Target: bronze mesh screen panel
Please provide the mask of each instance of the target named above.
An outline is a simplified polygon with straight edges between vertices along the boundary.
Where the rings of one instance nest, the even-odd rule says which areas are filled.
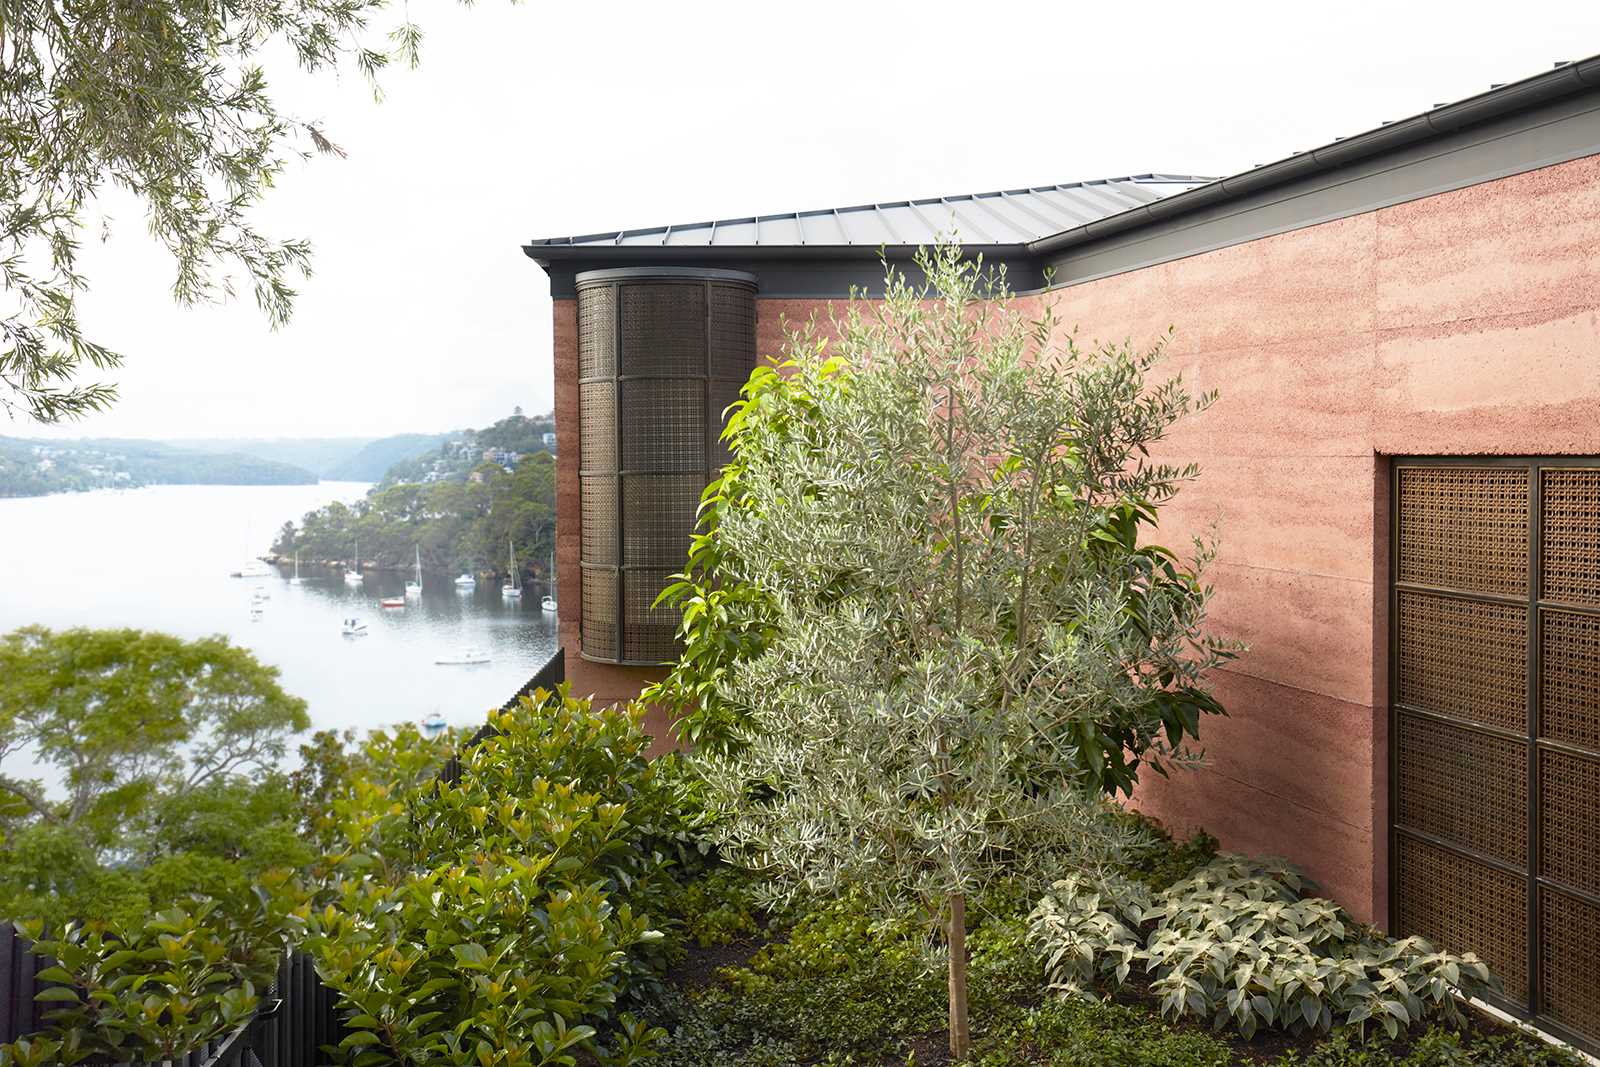
[[[616,613],[615,607],[619,588],[618,572],[612,568],[585,567],[582,572],[582,652],[597,658],[615,660],[618,656]]]
[[[1518,1003],[1526,1003],[1528,990],[1526,954],[1526,882],[1516,876],[1481,864],[1423,841],[1401,836],[1394,857],[1397,893],[1395,931],[1399,936],[1421,935],[1437,946],[1455,952],[1475,951],[1503,981],[1506,994]]]
[[[586,272],[578,275],[581,564],[585,575],[580,653],[588,659],[625,664],[659,664],[677,655],[677,611],[652,606],[671,574],[683,568],[702,490],[727,457],[719,442],[722,410],[736,399],[755,362],[755,278],[735,272],[678,268],[629,268]]]
[[[1581,891],[1600,895],[1600,827],[1596,824],[1600,811],[1600,761],[1563,751],[1547,750],[1540,753],[1540,771],[1541,873],[1550,879]],[[1600,956],[1594,962],[1600,968]]]
[[[1397,700],[1408,706],[1523,732],[1526,719],[1526,606],[1463,599],[1406,588],[1397,594],[1398,651]]]
[[[622,438],[623,468],[630,471],[656,471],[667,472],[692,470],[703,474],[706,467],[705,440],[705,384],[701,381],[639,379],[620,382],[621,398],[619,415],[624,431]]]
[[[1528,472],[1525,468],[1419,467],[1399,471],[1399,546],[1397,573],[1401,581],[1449,589],[1513,595],[1526,591],[1528,568]]]
[[[641,283],[619,285],[622,339],[621,370],[622,375],[658,375],[678,378],[688,370],[704,378],[707,356],[706,292],[704,284]]]
[[[714,285],[710,287],[711,313],[709,319],[711,326],[709,360],[710,372],[713,378],[742,382],[747,378],[752,368],[750,357],[755,350],[756,320],[754,303],[738,288]]]
[[[580,388],[580,472],[589,471],[604,474],[614,471],[618,463],[616,402],[616,384],[611,381],[581,383]]]
[[[1600,714],[1595,713],[1600,704],[1600,616],[1550,609],[1541,610],[1541,679],[1540,732],[1543,737],[1592,750],[1600,750]]]
[[[581,559],[586,562],[614,566],[619,562],[616,532],[618,528],[618,499],[616,478],[590,474],[584,481],[580,502],[581,540]]]
[[[676,631],[679,620],[678,612],[670,607],[651,607],[654,601],[676,568],[631,569],[624,574],[623,605],[627,623],[624,633],[623,660],[632,662],[659,663],[676,655],[678,648]]]
[[[623,507],[630,519],[624,530],[623,556],[638,564],[657,564],[675,571],[686,555],[687,531],[692,530],[703,485],[701,476],[693,474],[636,474],[625,477]]]
[[[1436,837],[1449,839],[1525,868],[1527,861],[1526,816],[1528,800],[1526,774],[1516,773],[1526,753],[1525,744],[1463,728],[1441,721],[1403,712],[1398,716],[1397,759],[1399,787],[1397,819],[1404,825]]]
[[[1542,1010],[1548,1017],[1582,1034],[1594,1036],[1600,1015],[1600,906],[1554,889],[1544,888],[1540,892],[1540,939],[1542,955],[1539,973]]]
[[[593,295],[579,304],[579,379],[610,378],[616,374],[616,357],[615,334],[616,321],[614,292],[610,288],[597,289]]]
[[[1595,521],[1600,512],[1600,469],[1546,469],[1542,474],[1541,583],[1543,600],[1600,607],[1600,524]]]
[[[721,432],[726,420],[724,414],[728,408],[740,399],[740,390],[744,382],[731,380],[713,381],[711,392],[711,410],[717,417],[709,425],[709,446],[713,459],[713,467],[719,469],[731,459],[731,451],[721,437]]]
[[[1420,934],[1449,949],[1478,952],[1505,982],[1506,1007],[1561,1037],[1592,1049],[1600,1048],[1600,461],[1520,459],[1395,460],[1391,658],[1391,923],[1400,934]]]

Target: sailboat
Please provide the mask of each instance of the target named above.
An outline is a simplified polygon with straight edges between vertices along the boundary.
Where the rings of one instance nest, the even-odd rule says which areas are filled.
[[[346,569],[343,576],[346,584],[354,586],[362,584],[363,580],[360,570],[359,543],[358,539],[355,543],[355,554],[350,567]]]
[[[414,580],[406,582],[405,595],[408,599],[420,598],[422,591],[422,575],[420,563],[420,547],[414,546],[416,552],[415,573]]]
[[[554,548],[551,549],[549,573],[550,577],[550,593],[544,596],[541,601],[541,608],[543,612],[553,614],[558,613],[558,607],[555,583],[555,559]]]
[[[302,584],[302,579],[299,572],[298,559],[298,550],[296,550],[294,558],[294,574],[290,581],[290,585],[297,585]]]
[[[508,575],[501,589],[502,596],[509,599],[520,599],[522,595],[522,589],[517,570],[513,542],[508,534]]]

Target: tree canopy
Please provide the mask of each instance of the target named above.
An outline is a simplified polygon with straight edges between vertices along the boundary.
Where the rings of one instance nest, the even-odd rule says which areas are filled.
[[[310,726],[305,702],[280,688],[277,671],[219,636],[188,641],[169,635],[131,629],[54,631],[35,625],[0,637],[0,791],[13,800],[8,813],[13,824],[37,822],[67,827],[102,848],[114,847],[155,806],[250,773],[272,770],[283,757],[289,736]],[[15,768],[22,761],[51,773],[64,796],[58,796],[37,776]]]
[[[139,3],[0,2],[0,281],[7,303],[0,311],[0,407],[47,423],[103,409],[116,398],[114,385],[77,382],[80,370],[110,371],[123,356],[81,329],[78,302],[89,283],[78,267],[79,244],[90,230],[108,234],[112,223],[97,207],[107,191],[119,190],[141,203],[148,231],[174,259],[173,295],[182,305],[218,300],[246,287],[274,327],[288,320],[295,297],[294,282],[309,274],[310,246],[304,239],[272,237],[255,220],[260,202],[291,156],[340,151],[314,124],[280,110],[270,91],[266,57],[283,55],[309,72],[351,65],[370,79],[397,58],[415,64],[420,31],[402,18],[386,34],[372,23],[387,6],[384,0],[255,0],[241,5],[189,0],[155,0]]]

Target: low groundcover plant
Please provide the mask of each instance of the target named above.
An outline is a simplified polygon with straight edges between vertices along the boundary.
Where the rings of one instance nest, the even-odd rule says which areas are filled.
[[[1442,953],[1420,937],[1393,940],[1357,922],[1330,900],[1301,895],[1307,884],[1287,865],[1257,862],[1225,854],[1164,891],[1153,893],[1136,883],[1112,877],[1095,881],[1077,874],[1057,882],[1030,916],[1030,936],[1044,962],[1052,989],[1066,996],[1086,996],[1099,984],[1120,988],[1135,970],[1144,972],[1164,1018],[1208,1018],[1216,1029],[1232,1025],[1247,1039],[1264,1027],[1296,1033],[1327,1033],[1337,1024],[1380,1027],[1392,1038],[1415,1022],[1436,1019],[1462,1021],[1457,995],[1474,996],[1499,985],[1476,955]]]

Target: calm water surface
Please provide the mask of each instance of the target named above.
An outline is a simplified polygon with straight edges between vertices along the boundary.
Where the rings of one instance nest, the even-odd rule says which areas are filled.
[[[287,573],[263,579],[230,578],[248,559],[265,551],[279,526],[333,500],[352,502],[364,496],[366,484],[325,482],[316,486],[224,487],[157,487],[0,501],[0,633],[25,625],[145,628],[191,637],[221,633],[280,670],[284,689],[305,699],[315,728],[368,728],[440,713],[453,725],[476,725],[541,667],[557,647],[556,619],[540,612],[538,591],[530,586],[522,604],[502,600],[497,581],[481,582],[475,593],[459,593],[447,576],[425,575],[423,597],[401,610],[379,608],[378,597],[403,593],[404,574],[369,574],[361,586],[347,587],[339,574],[302,571],[303,585],[290,585]],[[491,651],[492,663],[476,666],[441,666],[433,661],[468,645]],[[354,614],[368,624],[367,637],[342,637],[341,620]],[[271,594],[260,620],[252,620],[248,604],[257,586]]]

